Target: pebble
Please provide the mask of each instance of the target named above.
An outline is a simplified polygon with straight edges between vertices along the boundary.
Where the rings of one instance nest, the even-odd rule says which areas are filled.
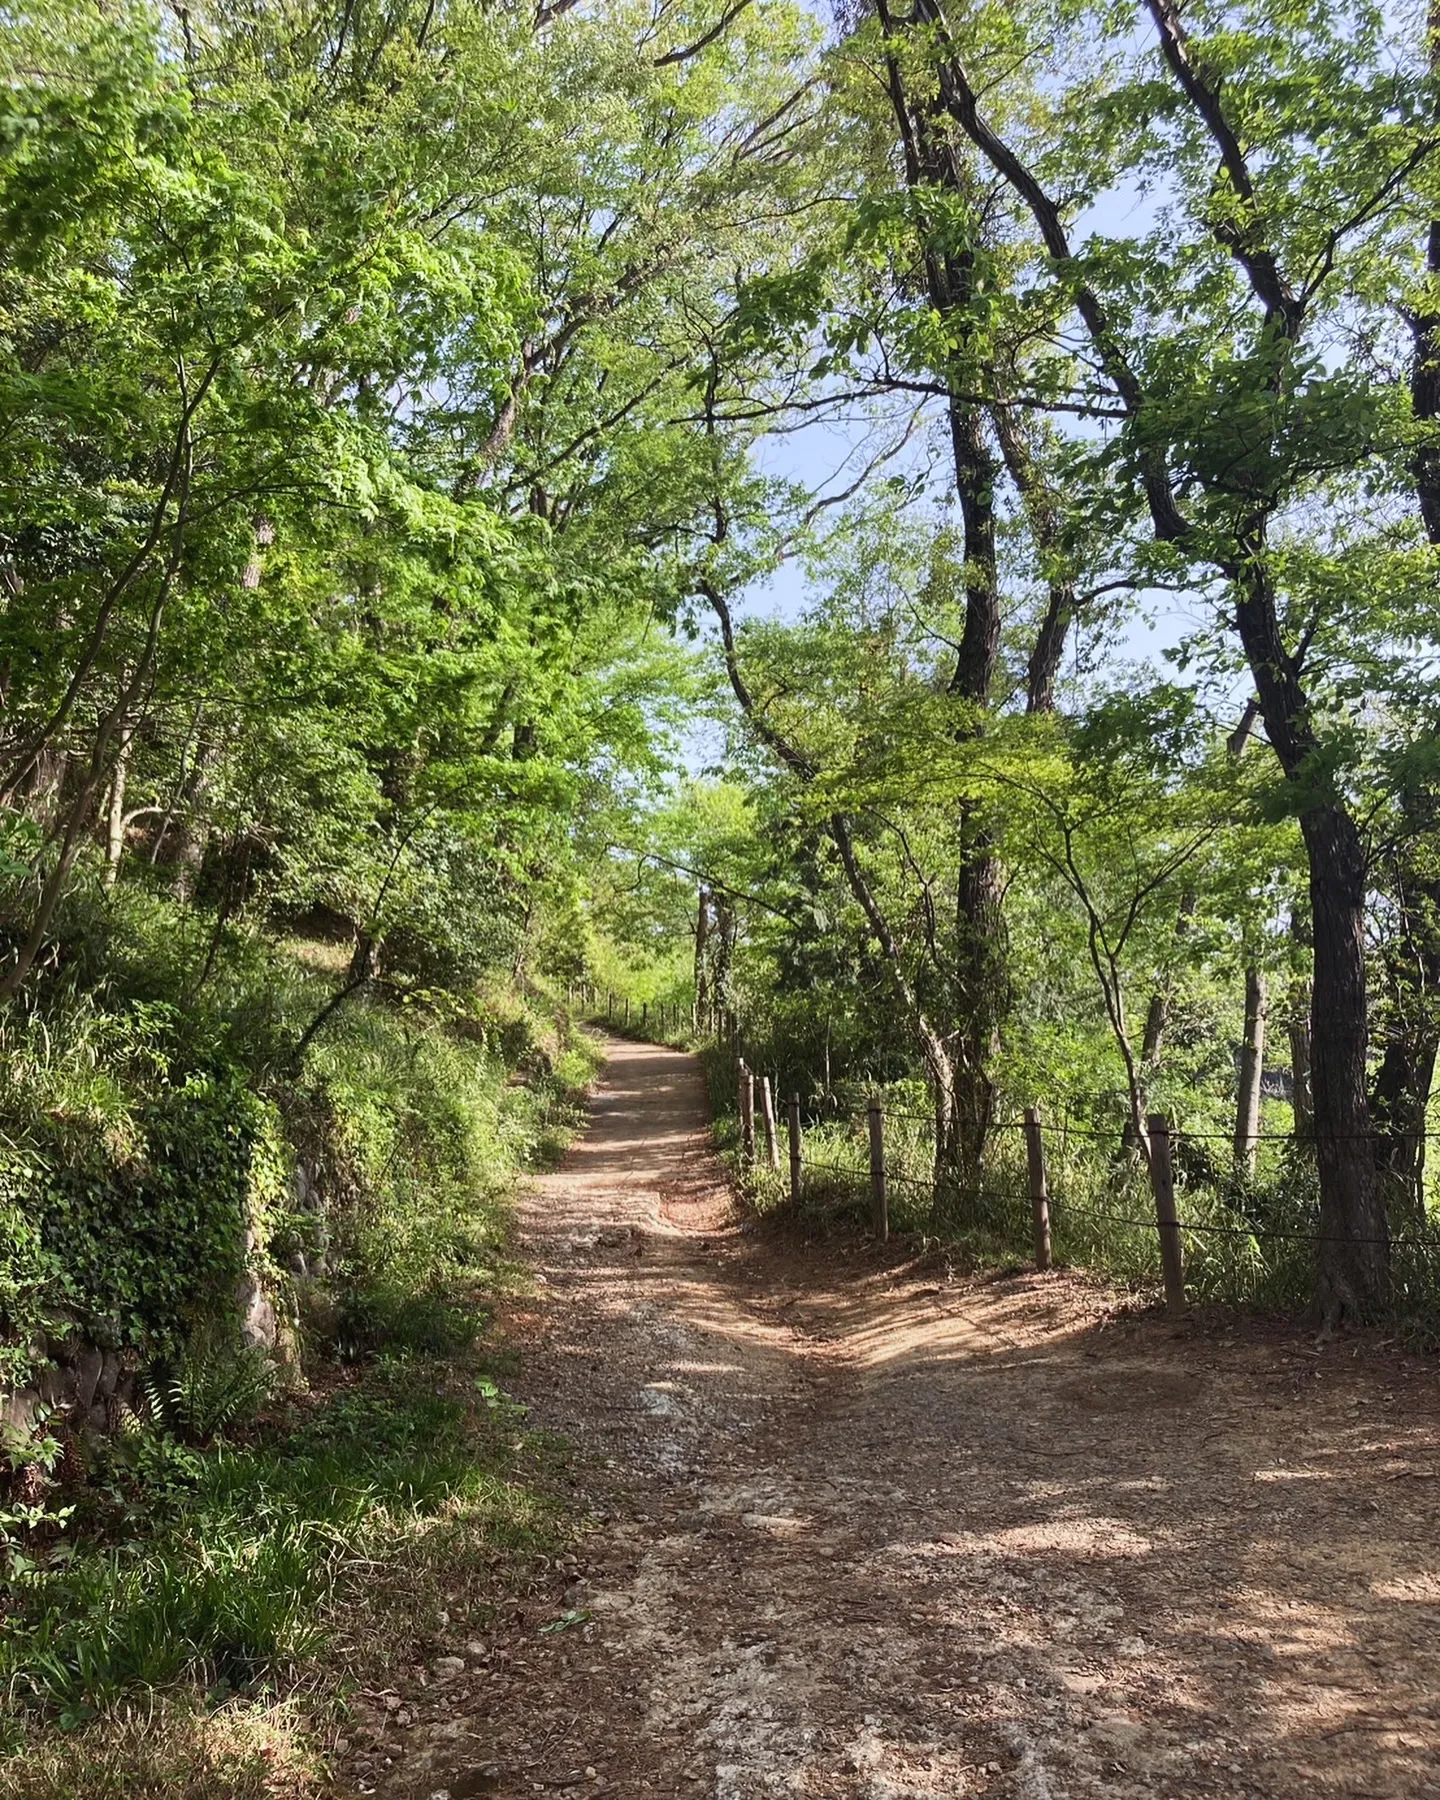
[[[465,1672],[466,1664],[463,1658],[454,1656],[442,1656],[433,1663],[433,1672],[439,1681],[450,1681]]]

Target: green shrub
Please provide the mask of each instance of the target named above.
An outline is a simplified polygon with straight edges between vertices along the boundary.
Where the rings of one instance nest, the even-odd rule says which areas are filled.
[[[185,1437],[206,1442],[225,1432],[242,1430],[252,1424],[276,1392],[276,1368],[262,1348],[240,1342],[224,1328],[195,1334],[173,1370],[153,1369],[145,1381],[153,1418]]]
[[[338,1301],[330,1328],[330,1346],[338,1357],[346,1361],[384,1352],[444,1356],[466,1349],[475,1339],[478,1323],[474,1310],[442,1292],[415,1293],[381,1287],[349,1289]]]
[[[265,1215],[280,1184],[273,1110],[232,1075],[195,1073],[155,1096],[138,1099],[129,1111],[139,1142],[132,1154],[107,1158],[105,1142],[93,1142],[77,1157],[50,1138],[43,1119],[29,1121],[29,1144],[0,1158],[0,1221],[17,1214],[34,1223],[34,1236],[9,1231],[15,1257],[1,1279],[9,1292],[23,1287],[43,1305],[67,1307],[77,1314],[91,1337],[108,1346],[141,1345],[160,1354],[177,1354],[198,1320],[226,1313],[237,1280],[250,1260],[252,1234],[263,1236]]]
[[[133,1687],[163,1687],[186,1675],[212,1691],[282,1686],[319,1658],[345,1608],[376,1603],[376,1571],[414,1554],[427,1529],[449,1531],[455,1555],[541,1548],[553,1531],[550,1505],[516,1477],[524,1447],[511,1418],[498,1416],[475,1389],[445,1392],[446,1368],[422,1358],[377,1364],[359,1388],[340,1392],[286,1432],[249,1448],[191,1452],[152,1430],[113,1450],[98,1474],[123,1508],[102,1543],[78,1535],[70,1556],[50,1561],[12,1593],[7,1631],[0,1643],[0,1687],[23,1708],[58,1709],[73,1722]]]

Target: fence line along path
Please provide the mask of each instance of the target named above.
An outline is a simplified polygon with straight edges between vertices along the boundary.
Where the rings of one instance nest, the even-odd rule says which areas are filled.
[[[483,1630],[487,1660],[417,1699],[418,1723],[396,1726],[362,1782],[388,1800],[431,1794],[566,1792],[746,1800],[807,1793],[833,1800],[1019,1800],[1045,1794],[1079,1800],[1312,1800],[1315,1793],[1422,1796],[1440,1764],[1440,1654],[1430,1573],[1440,1526],[1440,1400],[1428,1362],[1280,1333],[1210,1335],[1193,1323],[1119,1313],[1093,1286],[1051,1274],[947,1282],[894,1246],[858,1256],[727,1225],[728,1180],[708,1141],[703,1083],[696,1061],[662,1047],[615,1043],[585,1141],[521,1203],[521,1240],[543,1278],[505,1323],[532,1423],[573,1443],[590,1527],[575,1553]]]

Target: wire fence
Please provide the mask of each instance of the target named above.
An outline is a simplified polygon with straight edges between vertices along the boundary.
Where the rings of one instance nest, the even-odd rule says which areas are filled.
[[[1213,1193],[1207,1201],[1176,1179],[1176,1153],[1186,1176],[1216,1183],[1267,1153],[1275,1170],[1274,1150],[1311,1160],[1326,1147],[1361,1144],[1409,1151],[1413,1162],[1440,1132],[1389,1123],[1358,1132],[1252,1129],[1239,1132],[1184,1125],[1164,1115],[1148,1115],[1137,1132],[1128,1088],[1071,1092],[1045,1110],[987,1120],[983,1136],[1018,1148],[1024,1185],[958,1174],[953,1159],[935,1159],[936,1113],[873,1095],[858,1109],[825,1085],[802,1112],[797,1096],[784,1099],[768,1084],[768,1132],[763,1158],[782,1187],[787,1136],[790,1199],[801,1203],[813,1176],[844,1184],[869,1201],[873,1230],[888,1237],[891,1191],[906,1197],[905,1214],[979,1225],[1027,1240],[1039,1266],[1050,1266],[1052,1224],[1067,1241],[1097,1240],[1097,1227],[1126,1233],[1157,1250],[1171,1305],[1183,1304],[1187,1252],[1229,1245],[1249,1251],[1264,1245],[1313,1249],[1332,1244],[1427,1253],[1440,1268],[1440,1232],[1419,1228],[1380,1236],[1323,1230],[1318,1219],[1274,1222]],[[697,1024],[690,1008],[666,1002],[636,1002],[584,982],[569,995],[590,1018],[659,1037],[683,1035]],[[1083,1169],[1096,1181],[1099,1158],[1076,1164],[1076,1144],[1109,1146],[1109,1186],[1118,1204],[1096,1204],[1050,1187],[1058,1172],[1063,1190]],[[753,1184],[763,1183],[762,1155],[757,1154],[753,1076],[736,1057],[742,1162]],[[808,1153],[815,1134],[854,1130],[858,1160],[852,1164]],[[740,1044],[734,1026],[717,1040]]]
[[[919,1212],[1027,1240],[1038,1268],[1050,1267],[1053,1229],[1072,1245],[1093,1238],[1097,1228],[1124,1231],[1152,1245],[1173,1311],[1185,1306],[1187,1256],[1211,1256],[1206,1244],[1251,1255],[1263,1246],[1319,1248],[1329,1244],[1423,1253],[1440,1266],[1440,1233],[1420,1228],[1382,1234],[1325,1229],[1319,1219],[1272,1220],[1210,1195],[1208,1204],[1177,1181],[1173,1154],[1187,1144],[1226,1144],[1238,1169],[1263,1144],[1279,1143],[1312,1159],[1320,1142],[1414,1144],[1440,1136],[1429,1130],[1324,1134],[1264,1131],[1237,1133],[1174,1125],[1164,1114],[1146,1114],[1140,1134],[1132,1118],[1103,1126],[1065,1117],[1042,1119],[1038,1110],[986,1122],[985,1136],[1022,1141],[1023,1168],[1006,1177],[1004,1153],[994,1180],[955,1168],[956,1158],[935,1158],[937,1117],[872,1093],[862,1111],[829,1095],[805,1117],[798,1094],[777,1105],[774,1084],[759,1078],[772,1182],[783,1183],[781,1135],[788,1135],[790,1199],[801,1204],[815,1176],[843,1183],[857,1200],[869,1199],[872,1228],[881,1239],[889,1235],[891,1193],[919,1198]],[[1077,1173],[1070,1140],[1111,1146],[1110,1183],[1118,1204],[1094,1204],[1062,1190]],[[756,1077],[739,1058],[735,1064],[742,1161],[758,1173],[755,1109]],[[834,1132],[853,1134],[854,1162],[826,1156],[826,1138]],[[1054,1173],[1062,1174],[1061,1192],[1051,1191]],[[1134,1205],[1148,1187],[1150,1206]]]

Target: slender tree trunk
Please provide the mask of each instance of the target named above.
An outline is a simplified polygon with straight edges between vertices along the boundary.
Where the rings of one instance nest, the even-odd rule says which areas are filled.
[[[181,805],[177,816],[178,840],[173,863],[173,888],[177,898],[187,902],[193,898],[198,887],[210,841],[209,825],[203,814],[203,805],[222,752],[219,737],[202,735],[195,748],[192,763],[180,797]]]
[[[694,962],[695,1030],[700,1030],[702,1021],[706,1018],[709,1006],[708,947],[711,897],[707,889],[702,885],[698,892],[695,932]]]
[[[64,821],[51,870],[42,885],[28,935],[17,952],[15,960],[0,982],[0,1006],[9,1002],[24,984],[47,938],[51,924],[83,842],[104,777],[109,744],[120,715],[132,696],[129,688],[124,698],[101,722],[93,744],[89,763],[71,800]]]
[[[716,893],[713,897],[714,921],[711,936],[713,951],[711,966],[711,984],[715,1004],[725,1011],[734,1011],[734,999],[732,991],[732,962],[738,927],[733,906],[728,896]]]
[[[951,1155],[959,1197],[977,1196],[994,1106],[993,1072],[1008,996],[1003,871],[981,811],[967,803],[959,809],[956,826],[958,865],[953,1017],[955,1046],[948,1072],[952,1090]],[[984,415],[979,407],[952,398],[949,409],[956,489],[964,524],[965,620],[949,691],[966,709],[956,734],[962,741],[983,736],[1000,649],[1001,621],[996,546],[995,490],[998,468],[986,441]],[[964,304],[973,282],[968,260],[927,254],[932,299],[942,314]],[[955,190],[959,185],[951,168],[931,147],[925,151],[930,165],[921,178]],[[916,120],[917,135],[926,143],[922,121]]]
[[[960,1196],[977,1194],[994,1105],[993,1071],[1007,999],[1007,947],[1003,906],[1004,880],[992,836],[977,808],[964,804],[957,818],[959,868],[957,885],[954,1019],[956,1047],[949,1076],[953,1092],[952,1155]],[[997,470],[985,441],[980,408],[951,403],[950,414],[956,482],[964,525],[966,601],[965,622],[949,692],[970,709],[958,732],[963,740],[983,734],[999,651],[1000,620],[994,492]],[[952,305],[968,285],[969,270],[947,267],[931,286]]]
[[[318,1011],[300,1035],[285,1061],[285,1071],[293,1075],[300,1071],[307,1049],[323,1029],[353,995],[369,984],[378,972],[380,941],[363,930],[358,933],[346,979]]]
[[[112,890],[117,882],[123,855],[126,817],[125,804],[129,760],[134,728],[127,725],[120,733],[118,749],[110,787],[106,827],[106,850],[104,886]]]
[[[1067,524],[1065,503],[1058,489],[1042,475],[1025,434],[1011,407],[999,403],[989,410],[1003,460],[1022,502],[1038,562],[1046,569],[1047,601],[1036,629],[1027,666],[1026,711],[1033,716],[1054,711],[1057,684],[1067,639],[1078,608],[1072,570],[1062,542]]]
[[[1158,989],[1150,998],[1142,1038],[1141,1063],[1149,1069],[1158,1065],[1163,1050],[1165,1029],[1168,1019],[1168,996]]]
[[[1328,1324],[1347,1316],[1363,1323],[1382,1318],[1390,1304],[1388,1231],[1375,1166],[1366,1080],[1369,1023],[1365,953],[1367,870],[1362,834],[1340,795],[1316,793],[1315,770],[1318,746],[1300,664],[1284,642],[1266,545],[1266,517],[1260,516],[1236,537],[1242,556],[1226,571],[1236,588],[1236,624],[1252,671],[1268,738],[1288,781],[1300,792],[1299,822],[1307,853],[1313,958],[1312,1077],[1321,1226],[1316,1269],[1316,1306]]]
[[[164,810],[152,844],[149,861],[151,867],[157,866],[177,806],[186,792],[190,774],[190,756],[204,718],[205,702],[203,696],[195,705],[180,752],[174,786]]]
[[[1314,1132],[1311,1065],[1310,984],[1298,978],[1292,986],[1288,1027],[1291,1060],[1293,1135],[1298,1144],[1313,1148]]]
[[[992,853],[988,831],[974,829],[974,818],[962,817],[960,832],[963,856],[957,893],[957,1019],[956,1049],[951,1070],[953,1157],[957,1182],[963,1194],[978,1192],[987,1137],[992,1123],[995,1097],[993,1071],[1005,1006],[1006,982],[1006,939],[1003,912],[1003,876],[998,858]]]
[[[1234,1156],[1238,1169],[1253,1177],[1258,1146],[1266,1030],[1267,991],[1265,979],[1258,967],[1252,964],[1245,970],[1245,1015],[1237,1087],[1237,1102],[1234,1135]],[[1260,711],[1259,697],[1251,696],[1234,731],[1227,737],[1227,755],[1237,761],[1244,754]]]
[[[1293,1137],[1297,1146],[1302,1147],[1308,1152],[1313,1149],[1314,1117],[1311,1065],[1311,1029],[1312,987],[1309,976],[1298,970],[1290,980],[1287,991],[1287,1031],[1290,1045],[1293,1125]],[[1291,911],[1289,926],[1292,941],[1309,951],[1308,926],[1302,911],[1298,908]]]
[[[54,745],[46,745],[34,755],[23,784],[23,809],[27,816],[48,833],[58,826],[62,812],[62,798],[69,759],[62,749]]]
[[[30,931],[0,983],[0,1006],[7,1005],[25,982],[43,946],[83,841],[84,830],[93,819],[95,803],[105,780],[111,744],[138,701],[153,668],[169,586],[178,565],[183,512],[176,525],[176,542],[172,557],[151,610],[145,646],[114,705],[100,719],[92,742],[90,757],[68,808],[51,872],[42,885]]]
[[[1241,1048],[1234,1141],[1234,1155],[1237,1166],[1247,1175],[1254,1174],[1259,1138],[1263,1069],[1265,1052],[1268,996],[1265,977],[1255,966],[1246,969],[1244,1034]]]
[[[1160,1067],[1169,1015],[1170,994],[1163,982],[1151,993],[1142,1035],[1140,1069],[1147,1088]],[[1197,894],[1191,887],[1182,893],[1175,926],[1176,940],[1184,939],[1191,929],[1197,904]],[[1122,1154],[1135,1158],[1141,1149],[1137,1124],[1138,1115],[1133,1107],[1123,1129],[1121,1144]]]

